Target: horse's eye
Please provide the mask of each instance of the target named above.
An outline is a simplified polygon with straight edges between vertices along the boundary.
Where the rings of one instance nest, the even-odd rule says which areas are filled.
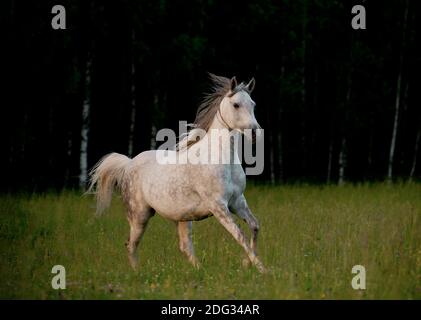
[[[238,103],[235,103],[233,104],[234,108],[238,109],[240,107]]]

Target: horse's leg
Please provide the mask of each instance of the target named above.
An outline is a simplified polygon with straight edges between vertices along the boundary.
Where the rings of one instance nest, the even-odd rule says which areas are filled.
[[[129,211],[128,215],[128,219],[130,227],[130,233],[129,238],[126,245],[128,252],[129,261],[134,270],[136,268],[138,263],[138,259],[136,254],[136,250],[143,234],[147,226],[149,220],[152,215],[153,217],[153,210],[150,208],[146,208],[140,211],[132,212]]]
[[[265,269],[262,263],[255,253],[249,245],[246,238],[241,230],[234,220],[226,205],[224,204],[217,204],[210,210],[217,219],[244,249],[247,255],[250,260],[257,268],[261,273],[265,272]]]
[[[190,221],[179,221],[177,224],[179,239],[179,247],[182,252],[186,255],[189,260],[194,266],[198,268],[199,267],[199,263],[196,257],[195,257],[193,245],[191,236],[192,222]]]
[[[256,254],[257,240],[259,229],[259,224],[256,218],[253,214],[248,206],[244,195],[241,195],[234,203],[232,207],[237,215],[248,224],[251,232],[250,247]],[[245,266],[249,265],[250,261],[247,256],[243,261],[243,265]]]

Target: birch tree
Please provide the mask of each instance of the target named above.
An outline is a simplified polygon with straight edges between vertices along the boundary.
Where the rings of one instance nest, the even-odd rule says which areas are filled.
[[[394,119],[392,133],[389,152],[388,168],[387,179],[390,184],[393,178],[393,165],[395,153],[396,143],[399,121],[399,116],[400,110],[402,79],[403,65],[405,42],[405,35],[407,26],[408,8],[408,1],[405,1],[405,7],[404,16],[402,30],[402,42],[399,61],[399,67],[396,88]]]
[[[352,53],[353,49],[353,40],[351,36],[350,54],[349,63],[349,67],[347,79],[347,88],[344,106],[344,119],[345,125],[348,121],[348,115],[351,104],[352,81],[353,71],[353,57]],[[343,132],[341,140],[339,157],[338,164],[338,184],[342,186],[345,182],[345,172],[347,164],[347,141],[346,134]]]
[[[129,136],[128,147],[128,156],[131,157],[133,156],[133,150],[134,138],[136,119],[136,91],[135,78],[136,74],[135,57],[134,49],[135,43],[135,32],[132,28],[131,41],[132,49],[131,72],[131,89],[130,93],[131,97],[130,113]]]
[[[331,182],[332,163],[333,147],[333,143],[331,140],[329,144],[328,158],[327,175],[327,177],[326,182],[329,183]]]
[[[338,183],[339,185],[343,185],[345,182],[345,168],[347,163],[346,146],[346,140],[345,136],[343,136],[341,141],[341,145],[340,149],[338,165],[339,165],[338,179]]]
[[[414,154],[411,168],[409,176],[410,181],[412,181],[414,177],[416,165],[417,165],[417,156],[419,148],[419,144],[421,135],[421,129],[419,129],[416,138],[414,150]]]
[[[79,185],[81,188],[85,188],[88,177],[87,168],[88,170],[88,150],[89,128],[89,122],[91,106],[91,67],[92,63],[91,58],[89,55],[86,63],[85,74],[85,95],[83,103],[82,114],[81,138],[80,155],[80,166]]]

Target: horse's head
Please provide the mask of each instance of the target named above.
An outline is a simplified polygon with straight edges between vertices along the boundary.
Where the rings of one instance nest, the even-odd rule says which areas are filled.
[[[234,76],[231,80],[231,89],[222,100],[219,111],[222,121],[231,129],[236,129],[244,133],[244,129],[260,129],[260,126],[257,121],[254,114],[254,110],[256,103],[252,100],[250,95],[254,88],[255,81],[253,77],[248,84],[243,83],[237,84],[236,78]]]

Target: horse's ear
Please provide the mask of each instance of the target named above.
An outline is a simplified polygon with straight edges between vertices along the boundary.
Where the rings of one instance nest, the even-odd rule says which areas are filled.
[[[247,85],[246,87],[248,92],[250,93],[254,90],[255,86],[255,81],[254,76]]]
[[[232,77],[230,81],[231,81],[231,91],[235,91],[234,90],[237,86],[237,81],[235,76],[233,77]]]

